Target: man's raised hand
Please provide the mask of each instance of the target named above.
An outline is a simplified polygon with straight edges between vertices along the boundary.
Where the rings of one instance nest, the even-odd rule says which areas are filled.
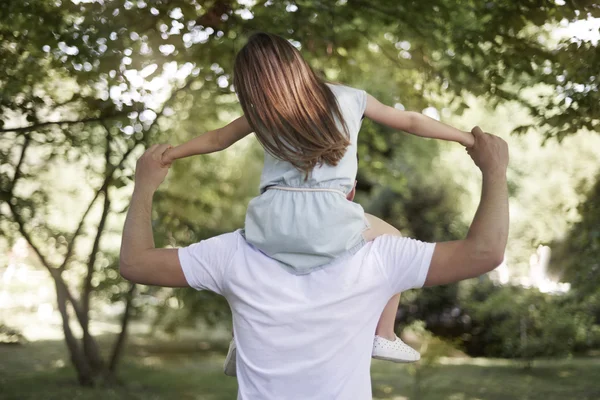
[[[165,166],[162,162],[162,155],[169,146],[168,144],[152,145],[138,160],[136,165],[135,180],[136,189],[141,189],[147,191],[154,192],[164,180],[168,172],[169,166]]]
[[[501,138],[491,134],[483,132],[480,128],[476,126],[471,131],[475,138],[474,146],[467,148],[467,152],[483,173],[489,173],[496,172],[505,173],[508,165],[509,157],[508,146],[506,142]]]

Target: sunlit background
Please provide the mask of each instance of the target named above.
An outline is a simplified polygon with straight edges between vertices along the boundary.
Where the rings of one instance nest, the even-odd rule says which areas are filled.
[[[225,300],[209,293],[131,285],[119,277],[117,260],[122,227],[132,189],[135,160],[152,143],[178,144],[225,124],[241,114],[230,76],[234,57],[252,31],[264,30],[285,36],[324,78],[359,88],[398,109],[415,110],[466,131],[477,125],[506,139],[511,149],[509,176],[511,227],[505,260],[492,274],[458,284],[404,293],[398,313],[398,332],[424,355],[420,364],[404,366],[373,362],[373,396],[378,399],[600,399],[600,146],[599,69],[600,7],[592,1],[368,1],[355,0],[295,1],[213,0],[111,1],[23,0],[0,3],[0,399],[118,398],[231,399],[236,394],[236,382],[220,372],[230,334],[231,317]],[[359,137],[358,202],[368,211],[387,220],[407,235],[428,241],[453,240],[465,235],[479,200],[480,175],[461,145],[417,138],[365,121]],[[160,246],[181,246],[242,227],[247,203],[257,192],[263,152],[254,137],[248,137],[221,153],[177,161],[155,199],[153,215],[156,244]]]

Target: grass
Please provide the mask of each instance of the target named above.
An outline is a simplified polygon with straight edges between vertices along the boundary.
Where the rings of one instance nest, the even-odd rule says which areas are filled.
[[[471,360],[459,365],[445,365],[437,366],[427,373],[421,384],[421,399],[484,400],[518,399],[523,400],[591,400],[600,398],[600,359],[573,359],[571,360],[552,360],[538,361],[531,370],[524,370],[519,363],[500,360]],[[374,397],[384,399],[394,399],[399,395],[411,399],[413,379],[405,374],[394,374],[392,369],[380,363],[374,365],[372,369],[373,387]]]
[[[115,387],[87,389],[76,385],[73,371],[69,364],[62,341],[39,341],[21,345],[0,345],[0,400],[64,399],[99,400],[141,399],[148,400],[179,399],[186,400],[213,400],[236,399],[237,381],[223,375],[221,369],[225,351],[225,344],[193,341],[158,342],[136,337],[130,341],[119,375],[123,384]],[[497,400],[504,399],[533,400],[594,400],[600,398],[600,358],[578,358],[566,360],[537,360],[532,370],[524,370],[519,363],[501,360],[478,359],[450,360],[443,364],[422,372],[421,387],[421,399],[434,400]],[[372,370],[374,398],[382,400],[414,400],[412,367],[374,360]],[[100,343],[108,343],[109,337],[102,337]]]

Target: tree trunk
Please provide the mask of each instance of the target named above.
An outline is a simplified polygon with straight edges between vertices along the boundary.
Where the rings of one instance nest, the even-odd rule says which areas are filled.
[[[87,359],[95,374],[101,374],[105,366],[96,341],[87,329],[83,334],[83,340],[82,338],[84,352]]]
[[[115,343],[110,360],[108,369],[110,375],[114,376],[116,369],[118,363],[121,357],[123,346],[125,342],[129,322],[131,313],[132,303],[135,292],[136,285],[132,283],[126,297],[126,306],[122,317],[121,324],[121,331]]]
[[[14,195],[14,189],[22,174],[21,170],[30,142],[29,132],[45,126],[53,125],[100,122],[104,126],[104,119],[116,117],[127,112],[75,121],[45,122],[24,127],[8,129],[0,129],[0,131],[24,132],[25,140],[21,148],[21,153],[15,167],[15,173],[7,191],[1,194],[1,200],[6,202],[22,236],[31,247],[43,266],[47,269],[55,285],[57,300],[57,307],[61,315],[65,340],[72,364],[76,371],[79,383],[85,386],[92,386],[100,379],[104,379],[105,383],[111,383],[112,373],[116,368],[124,343],[131,312],[131,304],[134,291],[134,286],[129,290],[126,308],[122,321],[122,329],[110,359],[110,370],[103,360],[96,341],[89,331],[89,315],[90,297],[92,290],[91,282],[100,241],[107,215],[110,209],[109,189],[112,183],[114,173],[122,168],[124,163],[139,144],[147,144],[150,135],[168,105],[178,93],[189,88],[196,79],[188,79],[185,85],[175,89],[164,103],[153,122],[145,131],[142,137],[135,140],[120,157],[120,161],[115,164],[110,164],[110,133],[108,129],[107,145],[105,151],[106,163],[105,178],[101,187],[96,190],[96,194],[89,204],[69,242],[63,262],[59,265],[53,265],[44,255],[40,248],[34,243],[30,234],[25,228],[27,221],[17,205],[19,198]],[[99,224],[96,237],[88,263],[88,273],[83,283],[82,292],[79,300],[74,296],[61,275],[68,265],[75,250],[75,243],[83,231],[86,219],[100,193],[104,193],[105,199],[103,215]],[[70,326],[68,304],[72,307],[75,316],[83,331],[82,344],[74,335]]]
[[[93,386],[94,382],[94,374],[91,367],[80,348],[78,343],[71,330],[69,323],[69,317],[67,307],[67,298],[64,287],[63,282],[59,282],[62,278],[53,276],[57,295],[57,306],[62,318],[62,322],[65,339],[72,363],[77,373],[79,384],[86,386]]]
[[[81,299],[81,305],[83,316],[81,323],[83,334],[83,346],[84,352],[95,372],[101,372],[105,367],[104,362],[101,357],[97,344],[89,332],[89,319],[90,299],[93,288],[91,283],[94,271],[94,267],[99,249],[101,239],[110,207],[110,201],[107,189],[104,192],[104,202],[102,214],[99,223],[88,262],[87,271],[83,284],[83,291]]]

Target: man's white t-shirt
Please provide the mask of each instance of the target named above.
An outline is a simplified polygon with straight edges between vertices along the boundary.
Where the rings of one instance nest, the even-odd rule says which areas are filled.
[[[385,235],[367,244],[357,254],[337,260],[331,264],[305,275],[292,274],[245,241],[241,233],[237,231],[212,238],[179,250],[179,259],[187,281],[196,290],[210,290],[226,297],[232,310],[237,354],[238,399],[298,400],[317,399],[359,400],[372,398],[370,374],[370,362],[375,329],[382,310],[393,295],[408,289],[422,287],[430,266],[434,245],[407,238]]]

